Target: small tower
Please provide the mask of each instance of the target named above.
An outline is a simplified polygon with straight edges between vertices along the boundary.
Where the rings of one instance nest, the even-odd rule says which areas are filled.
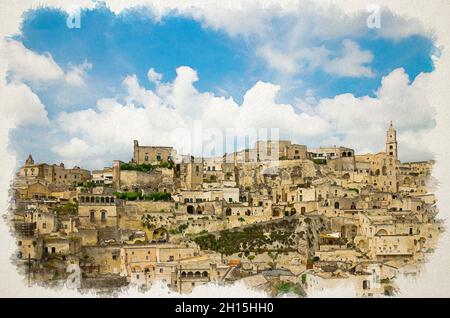
[[[25,163],[27,165],[33,165],[34,163],[34,161],[31,154],[30,154],[27,159]]]
[[[398,147],[396,137],[396,131],[393,126],[392,122],[391,120],[389,127],[387,131],[386,146],[386,154],[387,156],[392,158],[396,161],[398,157]]]
[[[132,162],[138,164],[139,164],[139,145],[138,140],[133,140],[133,157]]]

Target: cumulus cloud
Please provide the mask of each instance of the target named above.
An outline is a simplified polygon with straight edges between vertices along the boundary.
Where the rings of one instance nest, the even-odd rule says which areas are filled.
[[[385,132],[389,121],[393,120],[399,131],[400,156],[405,160],[430,158],[431,154],[426,147],[426,136],[434,126],[434,110],[426,101],[425,94],[429,74],[421,74],[411,84],[404,69],[397,69],[383,78],[381,85],[374,97],[367,96],[357,97],[351,94],[342,94],[334,97],[318,100],[310,96],[296,105],[279,103],[276,99],[281,86],[259,81],[245,93],[242,104],[236,103],[233,98],[217,96],[210,92],[199,92],[194,85],[198,78],[197,72],[190,67],[182,66],[176,69],[177,76],[171,83],[158,82],[153,90],[144,88],[133,74],[122,81],[127,93],[124,98],[100,99],[94,109],[61,113],[57,119],[58,129],[71,138],[52,149],[64,160],[73,160],[73,163],[91,166],[95,163],[102,165],[109,164],[112,159],[129,160],[132,154],[132,139],[138,139],[142,144],[159,145],[174,145],[185,154],[202,155],[201,151],[196,153],[195,143],[204,143],[209,137],[208,132],[195,141],[195,124],[200,124],[204,133],[208,129],[217,129],[223,133],[228,129],[269,128],[279,128],[281,138],[291,138],[298,143],[329,145],[337,144],[353,147],[359,152],[384,150]],[[179,130],[182,134],[173,134]],[[105,159],[100,164],[99,159]]]
[[[0,96],[2,96],[2,105],[0,114],[2,118],[1,123],[6,127],[8,124],[10,129],[18,126],[31,125],[47,125],[49,121],[47,116],[47,112],[39,97],[34,93],[28,85],[20,82],[13,82],[7,83],[5,80],[0,81]],[[6,65],[2,64],[0,69],[4,69]]]
[[[147,73],[147,76],[150,82],[157,83],[159,83],[160,82],[162,78],[162,74],[161,74],[157,72],[152,68],[150,68]]]
[[[38,96],[32,92],[28,86],[22,83],[17,84],[13,83],[0,88],[0,94],[2,97],[2,115],[9,119],[9,123],[13,123],[13,127],[24,125],[43,125],[48,124],[47,112],[44,105],[41,102]]]
[[[26,80],[34,82],[57,80],[64,77],[64,72],[53,59],[50,54],[40,55],[26,48],[21,42],[13,40],[4,40],[0,50],[1,54],[8,63],[8,69],[15,80]]]
[[[267,45],[260,48],[258,52],[267,62],[269,67],[283,73],[292,75],[297,74],[303,71],[311,71],[318,68],[322,68],[328,74],[340,77],[373,77],[375,72],[367,65],[373,60],[373,56],[371,52],[366,50],[362,50],[357,43],[348,39],[342,40],[342,48],[339,52],[334,52],[328,49],[323,46],[317,47],[293,49],[292,51],[282,51]]]
[[[92,64],[86,61],[79,65],[71,65],[68,72],[66,73],[65,77],[65,81],[70,85],[77,86],[81,86],[85,84],[84,79],[85,74],[86,76],[86,71],[91,69],[92,68]]]
[[[340,56],[336,57],[325,63],[324,70],[330,74],[339,76],[348,77],[370,77],[374,76],[374,74],[370,67],[366,66],[366,64],[371,62],[373,58],[373,54],[369,51],[365,51],[361,50],[358,44],[353,41],[349,40],[344,40],[342,44],[343,44],[343,48]]]
[[[429,80],[430,73],[421,73],[411,84],[405,70],[400,68],[393,71],[382,79],[381,85],[372,98],[368,96],[356,97],[351,94],[343,94],[330,98],[319,100],[315,106],[316,112],[322,118],[332,124],[331,136],[344,136],[338,140],[342,143],[355,148],[361,152],[383,150],[386,126],[392,119],[399,132],[398,136],[399,142],[399,154],[402,160],[412,160],[429,159],[432,155],[427,145],[426,138],[435,125],[435,110],[426,99],[426,92]]]
[[[13,81],[18,82],[28,81],[35,84],[55,82],[59,81],[64,82],[70,85],[79,86],[84,84],[84,79],[85,71],[91,68],[91,64],[87,62],[77,65],[70,65],[67,73],[57,64],[49,53],[39,54],[25,47],[21,42],[10,39],[5,39],[0,44],[0,54],[7,63],[7,70]]]
[[[165,145],[177,144],[186,148],[186,143],[195,143],[189,135],[197,121],[205,128],[219,129],[223,132],[228,128],[282,128],[299,137],[321,137],[328,129],[328,123],[316,116],[295,113],[293,105],[276,103],[275,99],[280,87],[269,83],[258,82],[246,92],[241,106],[231,98],[220,97],[208,92],[199,92],[194,85],[198,78],[196,71],[186,65],[176,69],[177,77],[170,83],[159,83],[153,91],[140,86],[135,75],[124,78],[123,85],[128,92],[122,103],[116,98],[99,100],[95,108],[68,113],[64,112],[59,115],[57,120],[58,128],[72,139],[52,149],[64,159],[77,158],[80,163],[86,164],[86,160],[97,158],[103,153],[103,158],[116,158],[128,160],[131,155],[132,139],[139,139],[142,144]],[[174,131],[184,129],[189,132],[181,140],[174,138]],[[76,145],[76,152],[72,149],[71,145]]]

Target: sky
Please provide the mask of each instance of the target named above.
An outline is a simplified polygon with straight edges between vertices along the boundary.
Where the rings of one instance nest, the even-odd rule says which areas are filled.
[[[196,146],[196,128],[202,127],[204,142],[228,129],[277,128],[281,138],[312,147],[339,145],[353,148],[359,153],[383,151],[387,125],[391,119],[398,131],[400,159],[404,161],[432,159],[433,155],[427,147],[427,139],[435,125],[435,111],[426,98],[429,78],[434,69],[433,63],[439,56],[439,50],[434,46],[433,33],[416,21],[393,14],[384,8],[380,13],[380,28],[368,28],[367,20],[371,13],[366,11],[349,15],[330,5],[317,7],[311,2],[304,2],[288,7],[273,5],[268,7],[252,2],[238,10],[231,8],[212,9],[172,8],[162,11],[150,6],[142,6],[118,12],[100,3],[93,8],[80,10],[79,25],[67,25],[68,13],[52,7],[42,7],[27,11],[22,17],[20,33],[2,40],[0,55],[7,63],[7,76],[1,84],[0,89],[8,93],[2,110],[13,120],[10,145],[24,161],[30,152],[37,162],[58,162],[95,169],[110,165],[113,159],[131,160],[133,138],[147,145],[173,145],[179,150],[197,155],[202,153]]]

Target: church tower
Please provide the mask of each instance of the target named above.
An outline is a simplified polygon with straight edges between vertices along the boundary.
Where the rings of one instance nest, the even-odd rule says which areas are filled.
[[[397,150],[398,152],[398,148],[396,137],[396,131],[393,126],[392,122],[391,120],[389,127],[387,131],[386,146],[386,155],[391,158],[395,161],[397,161],[398,155]]]

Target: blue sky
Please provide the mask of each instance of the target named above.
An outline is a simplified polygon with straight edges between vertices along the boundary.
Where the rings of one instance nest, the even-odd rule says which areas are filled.
[[[13,38],[20,42],[29,50],[41,55],[50,56],[63,71],[68,72],[72,66],[87,62],[92,66],[83,72],[84,85],[73,87],[56,82],[44,84],[23,78],[23,82],[37,95],[47,111],[51,123],[63,112],[71,113],[94,108],[97,101],[102,98],[126,98],[127,92],[122,83],[126,77],[135,74],[141,87],[150,90],[155,89],[155,84],[148,80],[147,73],[150,67],[161,74],[163,83],[172,83],[176,77],[176,69],[184,65],[196,70],[199,80],[193,84],[199,92],[209,92],[217,96],[231,97],[239,106],[243,101],[243,97],[259,80],[281,86],[276,102],[294,104],[312,92],[316,100],[334,97],[339,94],[350,93],[356,98],[363,96],[375,97],[382,78],[402,67],[412,83],[417,74],[433,72],[432,54],[435,50],[432,39],[424,34],[413,34],[394,39],[380,36],[376,30],[366,30],[358,34],[341,34],[331,38],[308,37],[303,44],[290,44],[290,48],[285,47],[283,41],[297,24],[295,15],[267,19],[273,32],[268,36],[241,34],[230,34],[225,28],[205,26],[204,21],[172,12],[158,21],[149,9],[139,8],[116,14],[103,5],[94,9],[81,11],[81,28],[68,28],[66,24],[67,13],[51,8],[42,8],[28,12],[24,15],[20,33]],[[346,39],[358,47],[358,53],[366,52],[372,56],[363,66],[371,70],[372,76],[351,76],[341,75],[320,65],[290,72],[281,71],[260,54],[261,48],[267,44],[283,52],[319,47],[326,49],[330,55],[329,59],[339,56]],[[13,145],[22,157],[31,152],[48,161],[60,159],[51,148],[62,139],[76,136],[51,125],[44,128],[31,125],[23,125],[12,131]],[[342,132],[333,130],[336,139],[341,139]],[[44,139],[47,146],[43,147],[35,141]],[[311,138],[313,144],[322,140]]]

